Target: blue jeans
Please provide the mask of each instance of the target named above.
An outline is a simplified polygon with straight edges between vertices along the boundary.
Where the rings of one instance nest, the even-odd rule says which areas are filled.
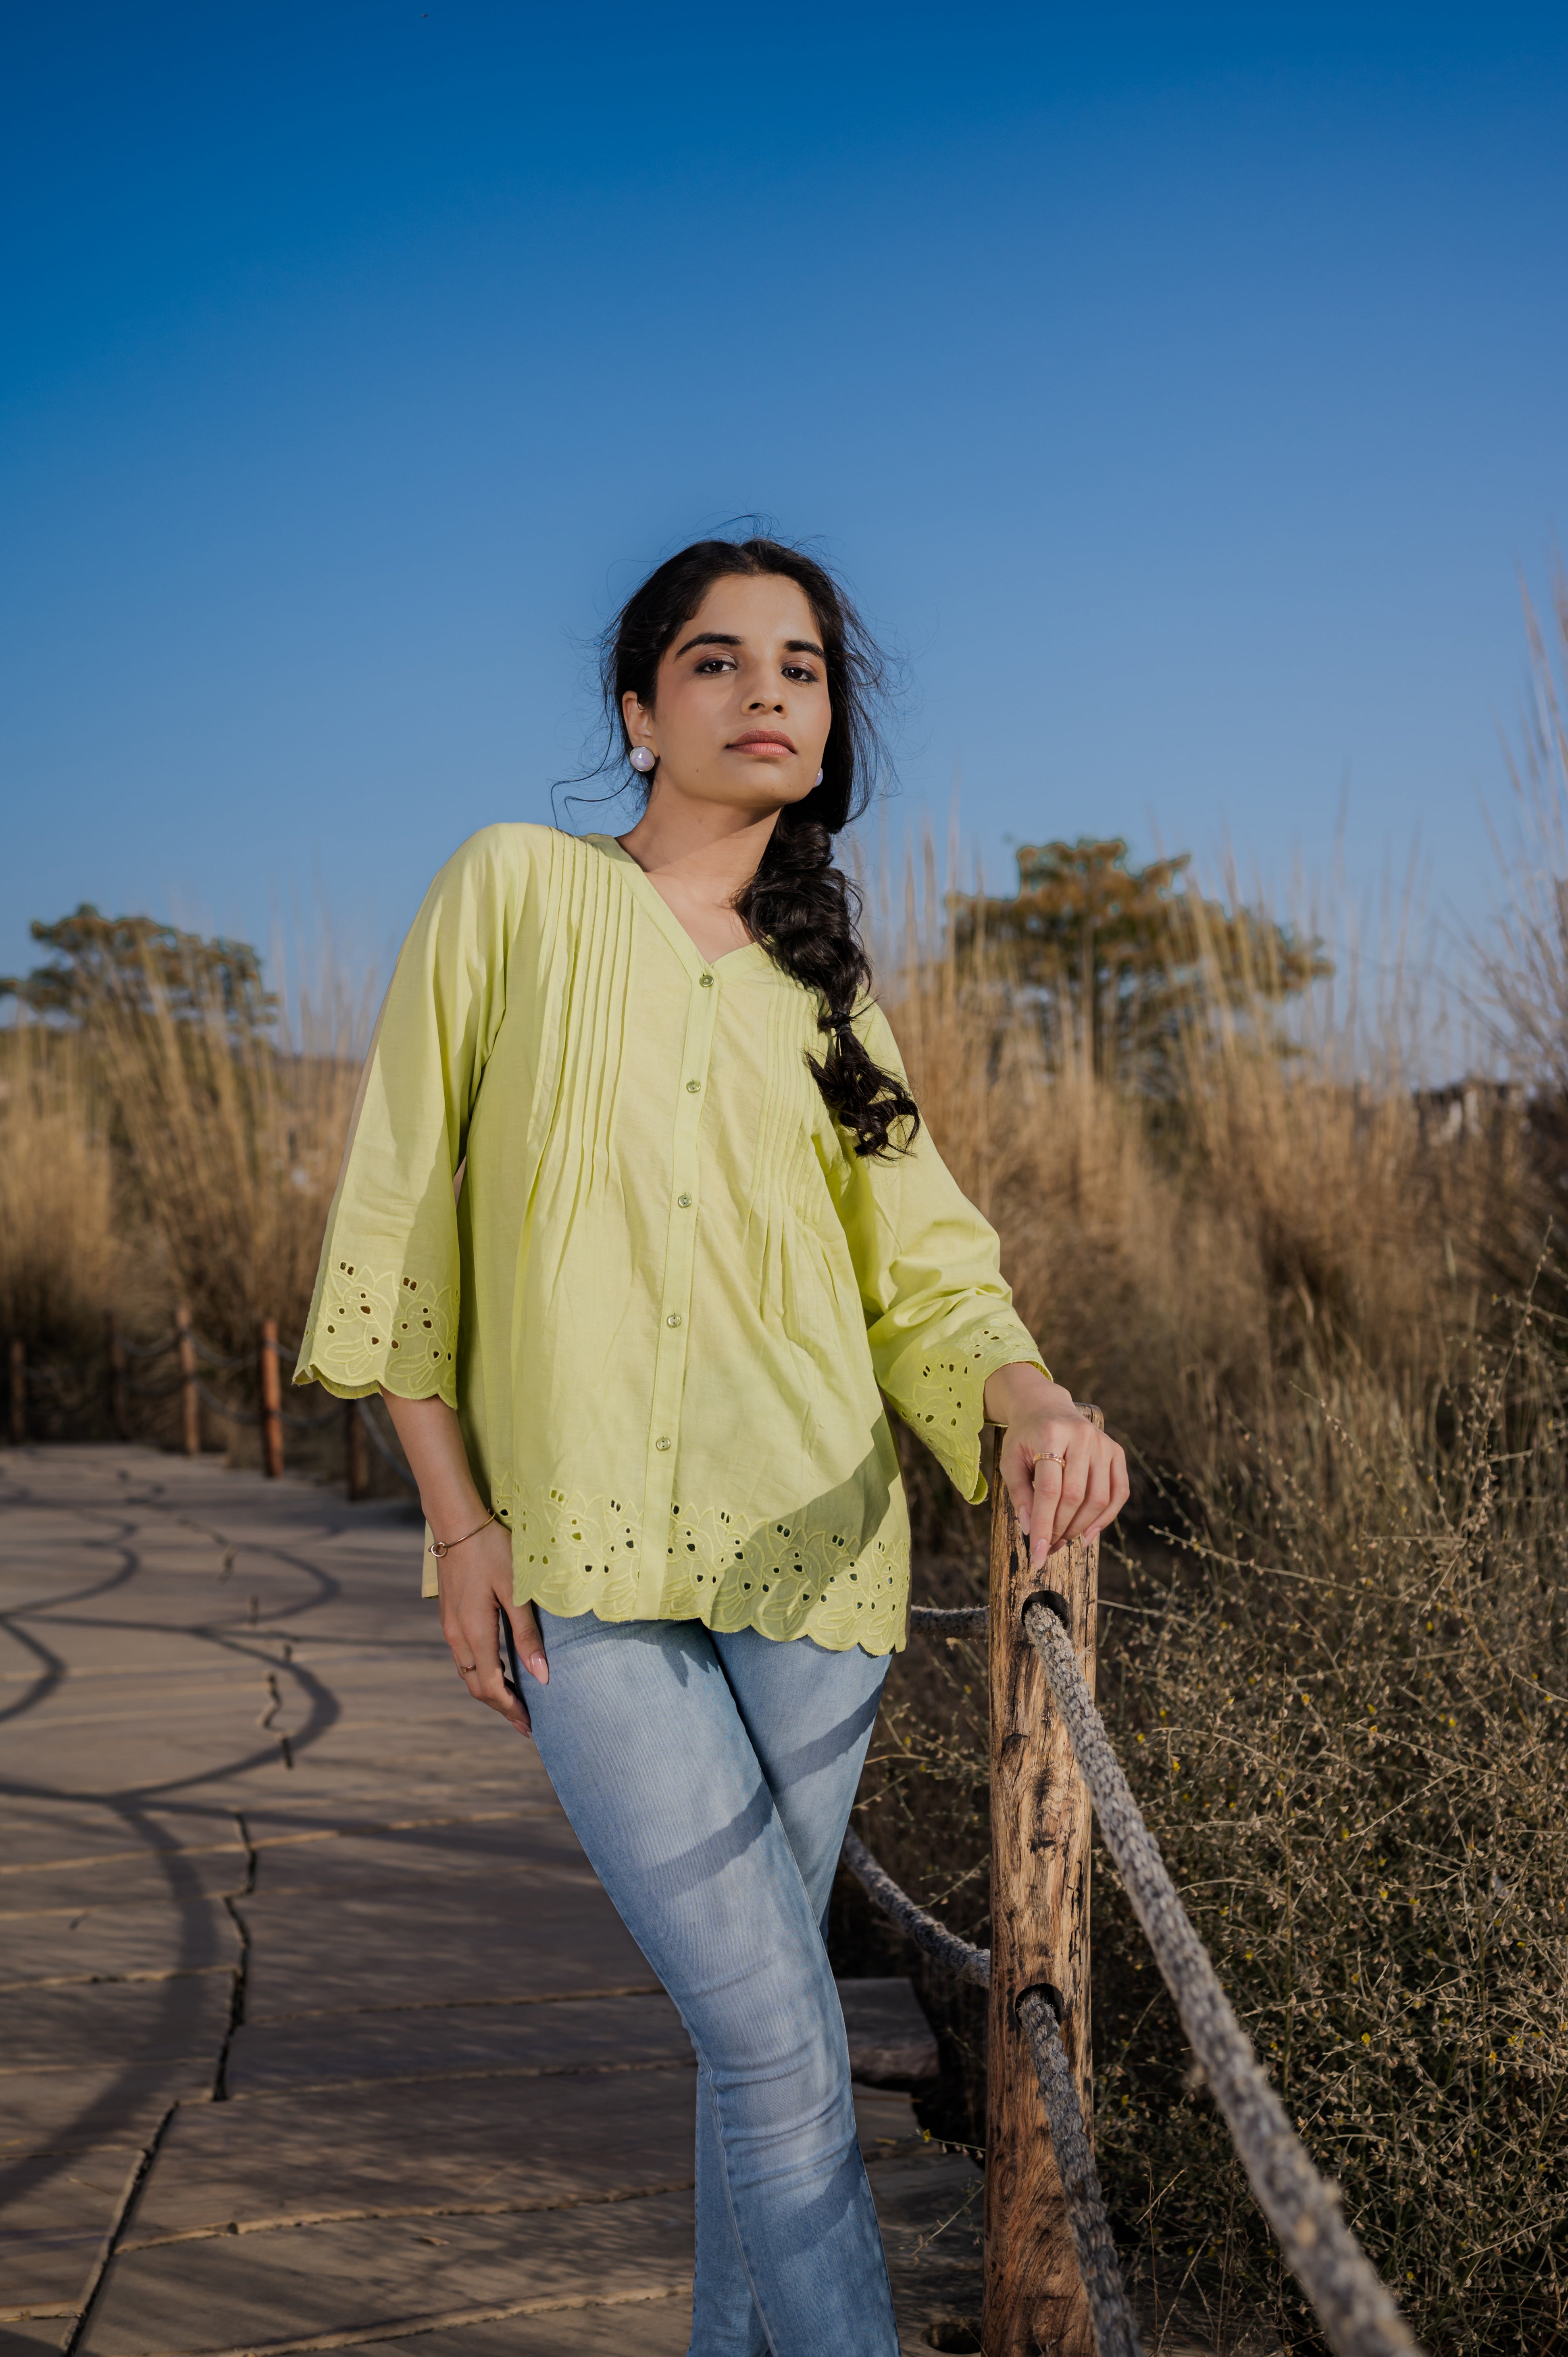
[[[897,2341],[877,2222],[856,2136],[844,2027],[822,1933],[834,1870],[888,1662],[746,1631],[718,1635],[696,1621],[615,1623],[539,1611],[550,1683],[522,1682],[541,1757],[567,1816],[616,1908],[678,2007],[697,2055],[696,2259],[692,2357],[897,2357]]]

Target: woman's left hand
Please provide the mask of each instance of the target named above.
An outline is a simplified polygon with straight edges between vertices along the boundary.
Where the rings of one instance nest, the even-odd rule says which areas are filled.
[[[1069,1393],[1027,1364],[1018,1363],[996,1371],[985,1381],[984,1405],[987,1419],[1004,1426],[998,1459],[1000,1478],[1006,1483],[1023,1531],[1030,1538],[1030,1566],[1039,1568],[1047,1555],[1072,1540],[1093,1538],[1115,1519],[1129,1497],[1129,1485],[1123,1448],[1079,1413]]]

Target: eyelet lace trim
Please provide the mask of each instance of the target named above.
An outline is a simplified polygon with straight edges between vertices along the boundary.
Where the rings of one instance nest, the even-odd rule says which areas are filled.
[[[906,1421],[942,1464],[964,1495],[972,1499],[979,1480],[980,1434],[984,1421],[983,1393],[985,1379],[999,1367],[1020,1361],[1039,1363],[1035,1347],[1021,1323],[981,1324],[946,1340],[920,1358],[913,1358],[898,1369],[900,1394],[907,1391],[908,1405],[897,1400]]]
[[[419,1398],[450,1384],[456,1349],[457,1305],[453,1286],[434,1285],[412,1275],[381,1272],[343,1255],[328,1267],[314,1330],[306,1347],[309,1366],[328,1378],[357,1385],[386,1381],[389,1388]]]
[[[750,1627],[779,1641],[805,1635],[830,1651],[855,1644],[876,1655],[902,1642],[908,1586],[908,1538],[878,1533],[868,1542],[797,1514],[756,1528],[722,1508],[683,1511],[677,1504],[671,1514],[659,1618],[699,1620],[721,1632]],[[592,1499],[554,1487],[526,1488],[504,1473],[492,1485],[498,1512],[512,1530],[519,1589],[564,1617],[591,1610],[610,1620],[636,1618],[642,1562],[639,1518],[628,1503],[611,1497]]]

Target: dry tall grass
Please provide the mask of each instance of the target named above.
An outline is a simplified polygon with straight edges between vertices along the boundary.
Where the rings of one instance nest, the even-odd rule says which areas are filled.
[[[98,1327],[104,1307],[124,1292],[126,1275],[113,1224],[113,1159],[109,1135],[111,1110],[75,1040],[48,1038],[29,1028],[10,1036],[0,1069],[0,1332],[73,1355]]]
[[[337,1176],[360,1071],[354,1042],[365,1028],[346,1004],[307,1028],[308,1044],[296,1050],[269,1032],[236,1030],[218,998],[197,988],[195,1012],[176,1012],[149,972],[150,1010],[105,993],[80,1034],[25,1022],[0,1038],[0,1320],[35,1359],[74,1351],[110,1309],[126,1326],[165,1325],[175,1301],[188,1303],[199,1329],[224,1350],[248,1349],[262,1317],[274,1316],[285,1334],[298,1332],[309,1303],[324,1220]]]

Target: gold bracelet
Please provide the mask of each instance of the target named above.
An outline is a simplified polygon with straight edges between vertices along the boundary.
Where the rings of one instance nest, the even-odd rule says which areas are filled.
[[[427,1552],[437,1558],[443,1558],[456,1546],[462,1544],[496,1521],[498,1517],[496,1510],[492,1509],[487,1519],[474,1529],[458,1539],[444,1543],[433,1540]]]

